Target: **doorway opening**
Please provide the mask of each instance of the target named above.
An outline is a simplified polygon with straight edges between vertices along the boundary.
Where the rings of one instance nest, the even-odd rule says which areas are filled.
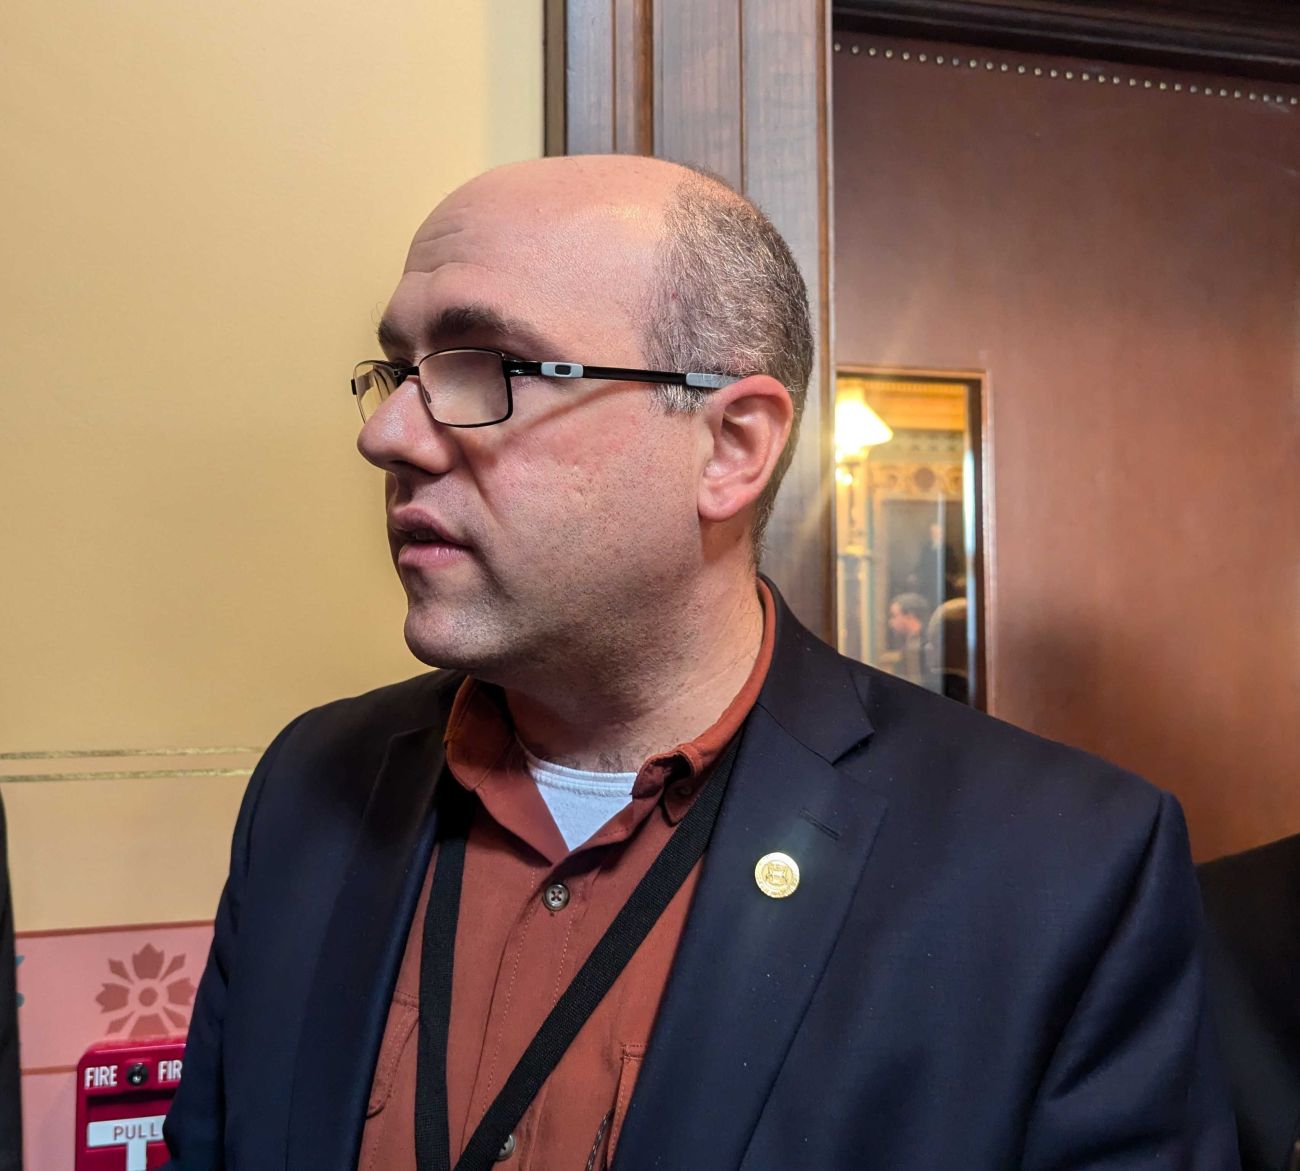
[[[979,374],[840,366],[835,379],[835,443],[837,638],[841,652],[959,701],[984,706],[982,481],[980,451],[983,381]]]

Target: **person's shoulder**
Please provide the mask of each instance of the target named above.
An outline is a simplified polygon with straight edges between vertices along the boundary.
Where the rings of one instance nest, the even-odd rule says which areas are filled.
[[[1273,928],[1284,922],[1300,926],[1300,833],[1202,864],[1197,870],[1207,915],[1221,932],[1231,934],[1254,930],[1263,923]]]
[[[874,774],[900,778],[898,789],[908,802],[936,814],[946,809],[965,819],[1012,826],[1018,821],[1057,841],[1093,842],[1146,836],[1175,800],[1137,774],[1089,752],[1047,738],[864,665],[845,660],[874,731],[861,763]]]
[[[1228,1062],[1240,1068],[1243,1084],[1256,1079],[1262,1055],[1277,1052],[1293,1071],[1300,1071],[1300,1011],[1295,994],[1295,981],[1300,969],[1300,833],[1200,865],[1198,875],[1207,927],[1207,949],[1216,1010]]]
[[[1271,879],[1286,883],[1300,883],[1300,832],[1271,842],[1209,861],[1199,867],[1202,884],[1208,889],[1229,889],[1239,884],[1251,887]]]
[[[1120,830],[1127,842],[1153,831],[1165,811],[1171,823],[1182,819],[1175,800],[1136,774],[1086,751],[1044,737],[845,656],[804,626],[779,602],[777,648],[770,677],[759,700],[792,736],[815,748],[818,741],[842,750],[832,764],[868,783],[890,801],[895,815],[910,810],[929,826],[938,828],[946,813],[970,826],[1032,826],[1051,838],[1098,842]],[[831,721],[844,724],[846,735],[826,734]]]
[[[388,737],[445,721],[458,688],[464,677],[461,672],[434,670],[399,682],[382,686],[363,693],[334,700],[304,712],[291,725],[298,734],[321,735],[334,739],[360,735],[367,738]]]
[[[263,755],[261,770],[278,774],[310,772],[318,783],[330,774],[359,776],[372,773],[393,737],[407,732],[444,727],[463,673],[436,670],[397,683],[386,685],[357,695],[341,698],[305,711],[285,726]]]
[[[1117,918],[1140,892],[1173,891],[1159,937],[1185,939],[1194,935],[1195,884],[1185,822],[1176,798],[1125,768],[1083,750],[1048,739],[869,668],[851,668],[873,730],[860,752],[841,766],[886,800],[877,854],[896,874],[918,873],[992,932],[1025,933],[1025,949],[1053,952],[1087,970],[1115,928]]]
[[[360,816],[394,738],[410,732],[438,735],[444,726],[462,676],[459,672],[437,671],[327,703],[304,712],[287,725],[264,752],[246,792],[242,818],[261,827],[259,837],[303,838],[303,810],[329,808],[341,813],[345,821]]]

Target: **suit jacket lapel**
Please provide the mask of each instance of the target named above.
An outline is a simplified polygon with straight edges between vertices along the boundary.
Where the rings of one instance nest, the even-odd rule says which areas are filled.
[[[350,863],[324,936],[304,1017],[290,1107],[287,1166],[315,1171],[354,1171],[373,1071],[405,942],[434,842],[434,787],[445,763],[440,726],[402,733],[392,738],[362,819]]]
[[[770,682],[747,722],[737,763],[708,854],[616,1155],[616,1171],[671,1167],[738,1168],[762,1109],[836,941],[885,810],[885,801],[832,763],[868,737],[871,728],[845,662],[796,624],[782,605]],[[757,860],[769,851],[785,851],[800,865],[800,884],[793,895],[776,901],[759,892],[754,875]],[[686,1094],[693,1108],[681,1109]]]

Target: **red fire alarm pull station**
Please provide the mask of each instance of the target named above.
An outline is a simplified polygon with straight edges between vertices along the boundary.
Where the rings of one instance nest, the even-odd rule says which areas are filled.
[[[77,1072],[75,1171],[145,1171],[162,1166],[167,1160],[162,1125],[181,1077],[184,1039],[155,1039],[142,1041],[110,1041],[91,1046],[82,1057]]]

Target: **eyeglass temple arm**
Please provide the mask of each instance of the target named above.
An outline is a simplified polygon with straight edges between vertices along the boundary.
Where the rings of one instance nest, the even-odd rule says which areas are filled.
[[[594,366],[565,362],[506,362],[507,374],[540,375],[545,377],[578,379],[589,378],[673,384],[702,389],[718,389],[738,381],[737,377],[725,375],[693,372],[684,373],[627,368]]]

